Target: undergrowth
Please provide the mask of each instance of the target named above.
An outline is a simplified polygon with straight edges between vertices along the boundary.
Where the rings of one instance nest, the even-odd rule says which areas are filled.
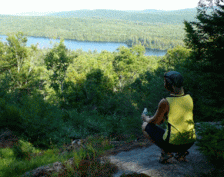
[[[58,161],[65,160],[68,158],[72,157],[72,154],[67,154],[63,156],[59,154],[58,153],[58,149],[54,149],[42,150],[34,148],[30,143],[21,140],[21,144],[18,144],[11,148],[0,149],[0,156],[1,154],[0,163],[0,176],[5,177],[16,177],[21,175],[28,171],[44,165],[52,163]]]
[[[103,176],[107,177],[111,176],[117,171],[117,167],[113,165],[108,161],[101,161],[100,158],[104,153],[107,150],[113,147],[105,137],[101,136],[95,137],[91,136],[86,139],[85,148],[82,148],[78,151],[72,152],[74,153],[73,158],[73,164],[64,163],[66,169],[61,172],[55,173],[51,176],[65,176],[72,177],[76,176],[80,177],[85,176],[94,176],[99,177]]]
[[[221,176],[221,173],[223,176],[224,162],[224,149],[223,151],[224,143],[224,128],[218,128],[214,125],[211,125],[207,123],[204,123],[198,131],[198,135],[202,137],[201,139],[198,139],[197,144],[199,146],[199,150],[206,156],[208,161],[212,163],[215,167],[216,169],[210,173],[206,174],[201,174],[204,176]]]
[[[110,143],[108,139],[102,136],[95,137],[91,136],[85,140],[84,148],[80,148],[79,150],[75,150],[62,154],[58,148],[54,148],[46,150],[41,150],[36,148],[30,143],[23,140],[19,140],[19,142],[11,148],[0,149],[0,177],[17,177],[22,175],[26,172],[36,168],[42,166],[53,163],[58,161],[64,163],[66,166],[66,170],[58,173],[52,174],[52,176],[61,176],[63,175],[68,176],[77,175],[79,176],[85,174],[97,176],[104,176],[110,174],[109,176],[115,172],[115,167],[108,162],[102,163],[100,162],[98,157],[104,153],[107,150],[113,147]],[[64,162],[73,157],[74,166],[70,166]]]

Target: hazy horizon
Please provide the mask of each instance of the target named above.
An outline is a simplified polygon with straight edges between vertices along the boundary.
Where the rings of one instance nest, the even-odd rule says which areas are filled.
[[[124,0],[115,0],[111,1],[97,0],[91,1],[93,0],[84,0],[80,1],[74,0],[66,0],[62,1],[46,0],[33,1],[27,0],[8,0],[1,3],[0,10],[0,14],[3,15],[45,15],[51,13],[68,11],[85,10],[95,10],[102,9],[109,10],[132,11],[136,11],[152,9],[157,10],[163,10],[167,11],[174,10],[179,10],[191,8],[196,8],[199,0],[189,0],[185,1],[175,0],[162,0],[158,1],[152,0],[144,1],[146,0],[138,0],[137,3],[132,1]]]
[[[168,11],[186,10],[187,9],[195,9],[193,8],[185,8],[185,9],[169,10],[165,10],[151,9],[135,10],[124,10],[108,9],[81,9],[77,10],[65,11],[60,11],[44,12],[24,12],[16,14],[1,14],[0,12],[0,15],[6,15],[21,16],[42,16],[54,13],[66,12],[77,11],[87,10],[88,12],[88,10],[92,11],[97,10],[111,10],[120,11],[133,12],[137,11],[136,12],[140,11],[151,10],[165,11],[169,12]]]

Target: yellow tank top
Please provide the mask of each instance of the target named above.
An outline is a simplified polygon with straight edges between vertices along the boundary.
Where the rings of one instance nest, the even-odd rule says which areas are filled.
[[[168,97],[166,98],[169,104],[169,111],[168,115],[167,128],[163,136],[163,139],[171,144],[178,145],[191,143],[195,141],[196,139],[195,128],[193,118],[193,101],[190,95],[189,94],[182,96]]]

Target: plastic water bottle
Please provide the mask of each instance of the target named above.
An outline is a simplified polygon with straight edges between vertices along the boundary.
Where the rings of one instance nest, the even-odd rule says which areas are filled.
[[[148,113],[147,108],[144,108],[143,113],[144,115],[148,115]]]

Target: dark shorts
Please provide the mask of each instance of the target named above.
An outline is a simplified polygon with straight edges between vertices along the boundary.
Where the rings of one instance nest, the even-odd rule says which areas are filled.
[[[194,143],[187,144],[181,145],[175,145],[168,143],[168,141],[163,140],[163,135],[165,132],[165,130],[156,125],[152,123],[148,123],[145,129],[145,130],[151,138],[155,143],[155,144],[166,152],[184,152],[188,150]]]

